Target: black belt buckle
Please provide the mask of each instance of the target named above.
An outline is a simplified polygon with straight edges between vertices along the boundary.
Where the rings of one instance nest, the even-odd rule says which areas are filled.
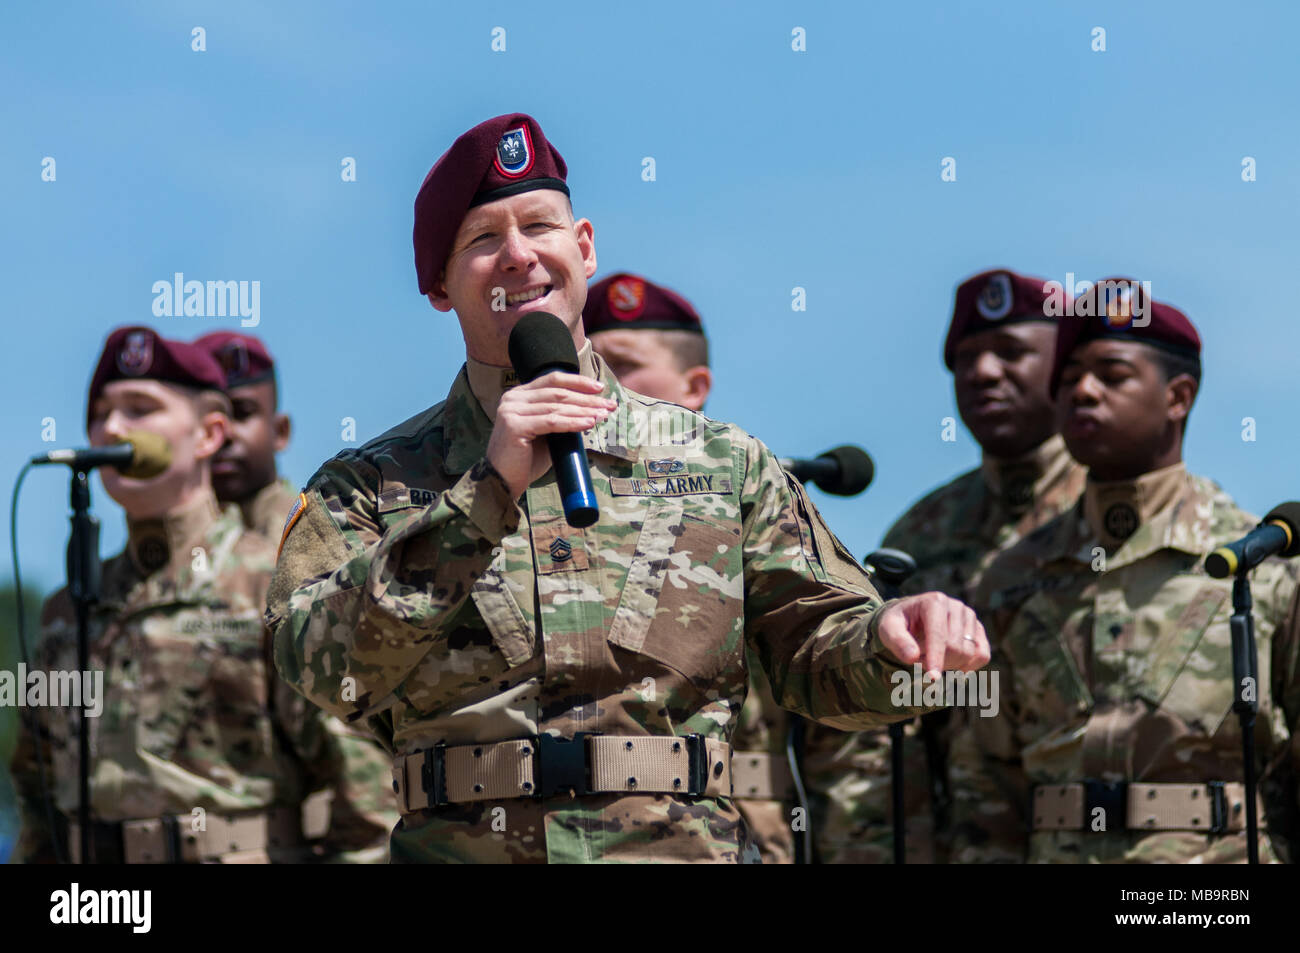
[[[448,804],[445,780],[445,742],[439,742],[424,751],[424,762],[421,768],[421,785],[427,796],[429,808],[441,807]]]
[[[1211,824],[1210,833],[1218,834],[1226,832],[1228,828],[1228,806],[1224,781],[1211,781],[1206,784],[1211,801]]]
[[[687,795],[696,797],[703,796],[708,783],[708,758],[703,736],[697,733],[692,733],[684,736],[687,745],[689,778]]]
[[[1127,803],[1128,781],[1106,782],[1094,779],[1088,779],[1083,782],[1085,789],[1085,814],[1083,820],[1085,830],[1093,830],[1092,820],[1096,809],[1102,808],[1105,826],[1101,830],[1127,829]]]
[[[597,732],[579,731],[570,738],[544,733],[536,737],[539,797],[549,797],[559,793],[590,794],[589,762],[586,739]]]

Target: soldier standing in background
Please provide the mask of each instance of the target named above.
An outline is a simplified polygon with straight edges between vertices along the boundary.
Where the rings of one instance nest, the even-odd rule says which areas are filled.
[[[90,790],[94,858],[98,863],[301,862],[319,856],[307,848],[302,827],[324,829],[323,818],[303,818],[307,795],[334,783],[340,758],[320,714],[275,677],[261,611],[274,559],[273,544],[241,527],[237,512],[220,510],[212,488],[210,466],[227,433],[229,406],[222,369],[203,349],[163,338],[147,327],[123,327],[110,333],[92,378],[86,407],[90,443],[100,448],[140,431],[164,438],[172,460],[162,475],[136,480],[107,467],[100,471],[106,492],[127,512],[127,549],[103,565],[100,601],[90,610],[90,672],[103,678],[99,712],[87,718],[92,756]],[[12,765],[24,822],[16,856],[30,863],[55,860],[57,837],[77,860],[81,840],[77,823],[80,714],[69,707],[34,708],[40,743],[22,726]],[[77,624],[72,602],[65,588],[45,602],[33,667],[48,672],[77,672]],[[38,753],[55,815],[51,831],[37,770]]]
[[[293,483],[277,476],[276,456],[287,447],[291,433],[290,417],[278,409],[279,387],[274,363],[260,338],[238,332],[220,331],[203,335],[193,343],[213,356],[224,368],[232,411],[227,440],[212,462],[212,482],[219,502],[238,504],[246,527],[278,543],[285,519],[298,495]]]
[[[590,286],[583,312],[584,330],[594,349],[625,388],[645,396],[668,401],[701,412],[710,392],[709,345],[698,313],[688,301],[676,293],[636,275],[617,272]],[[731,737],[733,787],[738,808],[765,864],[793,862],[795,849],[789,803],[793,798],[793,781],[784,750],[790,715],[777,705],[757,659],[751,653],[747,659],[750,676],[749,691]]]
[[[593,225],[572,215],[564,161],[532,117],[516,113],[490,119],[460,136],[429,172],[416,199],[414,239],[419,288],[438,311],[456,313],[468,356],[446,399],[360,448],[345,450],[317,471],[286,529],[268,606],[281,674],[320,707],[381,734],[395,752],[394,775],[402,821],[391,840],[394,862],[737,861],[756,855],[731,796],[729,732],[748,688],[744,652],[754,648],[783,705],[839,727],[866,728],[920,712],[893,705],[891,676],[921,657],[928,673],[979,668],[989,657],[983,630],[970,608],[933,592],[884,604],[863,571],[829,532],[767,448],[742,430],[624,390],[584,338],[581,313],[596,263]],[[559,317],[576,350],[578,373],[552,371],[520,384],[506,344],[520,318],[538,311]],[[601,518],[577,529],[566,521],[544,437],[551,433],[583,433]]]
[[[226,442],[213,458],[212,479],[219,502],[238,504],[245,526],[278,544],[286,518],[298,495],[292,483],[277,476],[276,456],[287,447],[291,431],[290,417],[278,410],[279,384],[274,361],[262,341],[253,335],[221,330],[200,337],[193,343],[212,355],[224,368],[232,411]],[[314,796],[329,800],[331,841],[341,851],[331,856],[336,862],[387,863],[389,833],[399,820],[391,785],[391,757],[369,734],[329,717],[327,727],[335,737],[344,762],[337,788]]]
[[[918,570],[903,586],[903,593],[937,590],[969,603],[981,574],[998,552],[1070,506],[1084,489],[1084,470],[1070,458],[1056,429],[1048,387],[1056,331],[1054,318],[1047,317],[1044,281],[1001,269],[978,274],[959,285],[944,350],[945,365],[953,372],[956,401],[961,418],[983,450],[982,464],[916,502],[887,532],[883,545],[912,554]],[[893,857],[890,740],[885,730],[847,734],[811,725],[805,747],[804,772],[813,795],[813,834],[821,862],[890,863]],[[948,769],[947,749],[953,733],[969,713],[943,710],[906,726],[904,740],[907,862],[944,862],[948,803],[967,794],[960,768],[954,778]],[[964,860],[994,860],[993,856],[972,855]]]
[[[1253,529],[1258,519],[1240,510],[1215,483],[1188,473],[1181,459],[1186,423],[1201,380],[1200,337],[1180,310],[1148,299],[1142,284],[1109,278],[1076,301],[1075,317],[1062,318],[1051,381],[1061,431],[1071,454],[1088,468],[1086,492],[1076,505],[998,556],[979,582],[976,601],[995,630],[1002,703],[997,719],[973,718],[974,731],[963,736],[983,758],[981,796],[958,807],[976,820],[955,826],[958,855],[969,832],[995,832],[1004,854],[1035,862],[1242,863],[1247,857],[1241,729],[1232,709],[1236,692],[1231,654],[1232,579],[1213,579],[1205,572],[1205,554]],[[1258,664],[1255,772],[1259,780],[1259,854],[1262,861],[1287,859],[1297,816],[1295,781],[1300,760],[1300,569],[1295,562],[1269,558],[1252,572]]]

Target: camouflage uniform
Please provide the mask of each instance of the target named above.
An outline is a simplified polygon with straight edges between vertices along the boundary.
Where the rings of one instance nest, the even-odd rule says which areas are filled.
[[[239,505],[245,527],[275,542],[279,542],[286,519],[298,496],[298,490],[286,478],[279,478],[264,487],[252,498]]]
[[[890,529],[882,545],[907,551],[916,560],[917,572],[902,586],[904,595],[935,590],[970,603],[978,580],[997,553],[1072,505],[1083,491],[1086,473],[1069,455],[1057,434],[1023,459],[1004,461],[986,456],[982,466],[935,490],[909,509]],[[810,726],[803,771],[813,796],[813,834],[822,863],[893,863],[890,738],[884,729],[848,734]],[[934,785],[951,798],[965,797],[964,774],[946,772],[947,748],[967,713],[942,711],[904,728],[904,759],[907,863],[931,863],[945,860],[943,820],[945,805],[934,804]]]
[[[751,850],[726,783],[725,747],[747,690],[746,646],[754,648],[784,705],[846,729],[880,724],[919,711],[891,706],[889,675],[900,668],[873,633],[881,600],[859,567],[811,512],[804,495],[762,444],[736,428],[623,390],[601,361],[583,348],[582,370],[606,383],[620,410],[584,435],[602,515],[597,525],[579,531],[565,523],[553,471],[532,484],[518,503],[484,456],[492,424],[487,412],[507,382],[500,368],[496,395],[469,386],[475,365],[460,373],[446,400],[359,449],[335,456],[309,481],[308,504],[290,526],[273,583],[268,618],[276,630],[276,662],[287,680],[316,703],[349,721],[366,720],[400,758],[445,741],[448,757],[483,743],[523,738],[513,750],[530,759],[532,745],[584,731],[641,738],[703,736],[711,794],[635,793],[635,781],[619,778],[594,795],[497,798],[467,796],[437,809],[407,810],[391,841],[394,861],[738,861]],[[631,433],[631,421],[672,414],[681,426],[653,447]],[[672,459],[684,464],[670,480],[650,476]],[[408,793],[418,784],[404,767]]]
[[[984,758],[984,795],[957,808],[973,818],[968,828],[959,827],[953,847],[959,860],[968,846],[964,831],[992,832],[1007,853],[1038,862],[1241,862],[1245,859],[1244,806],[1228,792],[1229,818],[1240,826],[1232,832],[1209,836],[1197,829],[1141,831],[1150,811],[1170,803],[1172,789],[1132,790],[1104,814],[1105,831],[1081,830],[1080,815],[1091,825],[1093,813],[1066,811],[1062,786],[1087,781],[1196,785],[1179,796],[1207,803],[1206,782],[1241,782],[1240,722],[1231,711],[1234,695],[1229,623],[1232,581],[1211,579],[1202,566],[1206,552],[1249,531],[1257,523],[1210,481],[1189,475],[1180,463],[1129,482],[1091,483],[1079,504],[1001,555],[982,579],[976,598],[996,630],[994,662],[1000,672],[1001,716],[974,720],[975,752]],[[1296,564],[1273,559],[1252,572],[1260,692],[1256,740],[1261,799],[1260,860],[1287,854],[1286,837],[1295,821],[1296,728],[1300,717],[1300,610]],[[1125,828],[1125,808],[1139,816],[1134,829]],[[1053,829],[1066,813],[1074,830]]]
[[[778,705],[753,651],[746,653],[751,677],[748,692],[741,710],[732,741],[734,748],[732,769],[737,806],[764,864],[786,864],[795,862],[796,847],[792,825],[794,801],[793,780],[786,751],[786,744],[793,716]],[[768,791],[778,797],[757,796]],[[752,775],[754,787],[748,783]]]
[[[391,757],[370,735],[331,717],[325,721],[343,761],[337,786],[333,790],[313,795],[329,805],[331,843],[342,851],[331,855],[331,862],[386,863],[388,858],[388,837],[399,819],[390,783]],[[298,497],[298,492],[288,480],[280,478],[264,487],[252,498],[239,506],[245,526],[277,543],[281,537],[287,517]]]
[[[127,550],[104,563],[100,601],[90,614],[90,669],[104,673],[103,713],[86,721],[91,731],[91,817],[104,826],[96,835],[121,845],[125,821],[132,832],[149,834],[125,860],[162,862],[163,815],[177,817],[182,858],[231,862],[300,861],[311,857],[299,834],[304,797],[331,782],[339,762],[319,713],[271,675],[270,638],[261,621],[261,606],[273,563],[270,543],[244,531],[234,507],[221,512],[210,493],[184,509],[158,521],[130,521]],[[78,711],[47,707],[33,710],[41,725],[45,772],[61,827],[78,819]],[[24,822],[16,857],[32,862],[52,861],[55,855],[39,785],[35,744],[24,723],[12,764]],[[65,588],[46,601],[34,669],[77,671],[75,610]],[[283,846],[265,848],[256,834],[241,833],[233,851],[225,824],[230,817],[255,825],[257,816],[267,816],[270,832]],[[111,846],[96,850],[101,863],[123,858]],[[68,857],[76,857],[79,846],[75,825],[67,837]]]

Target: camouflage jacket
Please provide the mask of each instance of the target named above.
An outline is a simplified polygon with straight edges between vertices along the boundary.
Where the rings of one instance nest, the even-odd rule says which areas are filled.
[[[936,590],[970,603],[977,580],[1000,551],[1071,506],[1083,491],[1086,471],[1069,456],[1061,436],[1055,435],[1026,457],[1006,461],[986,456],[982,466],[933,491],[911,507],[887,533],[882,546],[903,550],[914,557],[918,569],[902,587],[904,595]],[[891,863],[893,855],[890,742],[887,730],[873,730],[850,735],[813,726],[806,744],[805,772],[812,795],[814,838],[821,862]],[[973,794],[964,783],[964,767],[958,766],[950,777],[947,748],[967,717],[964,712],[942,711],[921,722],[908,723],[904,737],[905,840],[909,864],[944,861],[948,821],[947,802]]]
[[[251,499],[239,506],[245,527],[268,538],[273,542],[278,542],[281,537],[286,519],[298,496],[298,490],[287,479],[279,478],[264,487]]]
[[[328,860],[337,863],[386,863],[388,855],[388,838],[398,819],[391,783],[391,757],[369,734],[332,717],[326,721],[342,762],[336,787],[328,793],[330,815],[329,840],[332,850]],[[279,477],[239,507],[245,527],[279,544],[287,518],[298,498],[298,490],[286,479]]]
[[[103,564],[101,600],[92,610],[90,626],[90,670],[102,678],[101,714],[88,718],[91,756],[90,794],[93,819],[106,822],[155,818],[168,814],[196,817],[195,809],[219,813],[300,805],[308,793],[324,786],[337,770],[337,755],[324,730],[321,714],[288,689],[272,672],[269,634],[262,623],[261,609],[273,564],[271,543],[244,531],[233,506],[220,513],[211,494],[164,520],[130,523],[127,550]],[[46,706],[32,710],[41,725],[46,784],[50,786],[57,813],[74,822],[78,811],[78,709]],[[12,769],[20,794],[23,828],[16,856],[33,863],[55,859],[40,789],[35,744],[23,721]],[[33,669],[77,673],[76,615],[66,588],[45,602]],[[302,854],[272,854],[276,860],[304,860]]]
[[[1040,862],[1239,862],[1245,859],[1245,834],[1127,830],[1112,817],[1105,831],[1028,831],[1032,786],[1085,781],[1185,783],[1242,780],[1240,726],[1235,714],[1230,629],[1232,581],[1211,579],[1204,570],[1204,555],[1250,530],[1258,520],[1238,509],[1215,483],[1186,473],[1180,464],[1125,483],[1091,484],[1079,504],[998,557],[981,582],[977,597],[993,627],[1002,698],[999,718],[972,719],[977,750],[984,760],[985,796],[966,806],[983,817],[971,829],[993,830],[1006,842],[1005,853]],[[1259,707],[1255,743],[1264,813],[1260,816],[1261,860],[1286,853],[1286,834],[1295,820],[1296,727],[1300,717],[1300,613],[1296,564],[1271,558],[1251,574],[1259,670]]]
[[[349,721],[365,719],[398,755],[426,747],[587,732],[729,739],[747,690],[746,646],[753,647],[784,706],[847,729],[885,723],[916,711],[891,706],[889,674],[901,667],[881,647],[872,625],[882,602],[865,575],[812,512],[805,496],[761,443],[735,427],[623,390],[598,358],[589,370],[606,384],[619,410],[584,436],[601,512],[598,524],[581,531],[565,523],[553,472],[536,481],[517,502],[484,456],[492,424],[461,370],[446,400],[357,450],[345,451],[324,465],[309,483],[306,506],[287,531],[268,607],[281,674],[314,702]],[[407,815],[391,840],[394,861],[739,860],[746,845],[732,798],[613,793],[459,804]]]

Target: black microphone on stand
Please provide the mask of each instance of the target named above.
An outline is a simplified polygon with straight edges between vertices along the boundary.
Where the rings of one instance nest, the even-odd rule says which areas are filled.
[[[1205,560],[1206,573],[1216,578],[1234,577],[1232,597],[1233,613],[1229,620],[1231,637],[1234,687],[1233,712],[1238,716],[1242,743],[1243,776],[1245,791],[1248,864],[1259,864],[1258,851],[1254,727],[1258,709],[1258,662],[1252,610],[1253,605],[1249,576],[1250,570],[1273,554],[1288,557],[1300,555],[1300,503],[1288,502],[1275,507],[1255,529],[1239,540],[1214,550]]]
[[[103,466],[113,466],[126,476],[138,479],[149,479],[163,473],[171,463],[171,448],[165,437],[146,431],[135,430],[128,432],[125,440],[105,447],[95,447],[72,450],[56,450],[31,457],[32,465],[65,464],[78,471],[86,471]]]
[[[783,458],[778,460],[779,464],[802,483],[811,482],[826,493],[843,496],[854,496],[864,491],[874,479],[874,462],[864,449],[853,445],[845,445],[828,451],[813,459]]]
[[[1291,501],[1277,506],[1249,533],[1239,540],[1216,549],[1206,558],[1205,565],[1208,574],[1216,578],[1226,578],[1240,572],[1248,571],[1270,556],[1294,557],[1300,554],[1300,502]]]
[[[553,370],[579,374],[577,353],[570,331],[558,317],[546,312],[532,312],[523,316],[512,329],[508,342],[510,360],[521,381],[527,383]],[[556,476],[566,520],[572,527],[581,528],[593,525],[598,519],[598,505],[581,433],[547,433],[546,438]]]
[[[101,566],[98,552],[99,524],[90,511],[89,471],[99,466],[112,466],[130,478],[150,479],[163,473],[171,464],[171,448],[165,437],[142,430],[134,430],[127,433],[127,439],[107,447],[52,451],[32,457],[31,465],[60,463],[72,467],[71,497],[71,534],[67,550],[68,593],[73,603],[77,626],[77,657],[80,672],[89,672],[89,620],[91,609],[99,600]],[[79,776],[78,792],[79,859],[81,863],[94,863],[90,819],[89,769],[90,753],[87,714],[84,706],[80,714],[78,738]]]

